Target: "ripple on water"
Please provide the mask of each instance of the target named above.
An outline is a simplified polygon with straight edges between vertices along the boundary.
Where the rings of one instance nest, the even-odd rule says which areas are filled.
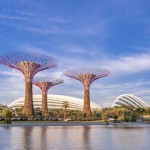
[[[111,125],[107,126],[103,125],[94,125],[92,126],[39,126],[5,127],[0,127],[0,150],[56,150],[110,150],[128,150],[126,149],[133,150],[148,150],[150,146],[150,125],[145,125],[119,126],[121,127]]]

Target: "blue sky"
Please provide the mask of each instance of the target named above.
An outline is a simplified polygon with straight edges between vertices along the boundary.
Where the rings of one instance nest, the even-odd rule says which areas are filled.
[[[64,76],[63,72],[68,69],[80,66],[89,66],[104,67],[110,70],[111,74],[109,77],[103,78],[94,82],[91,87],[91,100],[103,106],[110,106],[118,95],[128,93],[133,94],[141,98],[149,104],[150,104],[150,78],[149,74],[150,70],[150,4],[149,0],[108,0],[104,1],[100,0],[50,0],[6,0],[0,0],[0,53],[1,55],[7,52],[18,51],[22,51],[26,50],[40,52],[47,55],[52,56],[59,60],[59,66],[54,69],[46,70],[36,75],[37,76],[53,76],[64,79],[65,83],[54,87],[49,90],[49,94],[59,94],[73,96],[81,98],[83,97],[83,87],[79,82]],[[0,103],[8,104],[14,100],[24,96],[24,77],[19,71],[0,65]],[[40,94],[40,90],[34,86],[34,94]]]

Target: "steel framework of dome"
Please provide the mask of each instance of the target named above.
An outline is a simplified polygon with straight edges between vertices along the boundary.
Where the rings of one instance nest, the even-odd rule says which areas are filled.
[[[112,107],[113,107],[120,106],[118,107],[125,106],[131,106],[133,108],[140,108],[147,109],[148,107],[148,105],[141,99],[131,94],[125,94],[121,95],[115,99],[115,100],[112,105]]]

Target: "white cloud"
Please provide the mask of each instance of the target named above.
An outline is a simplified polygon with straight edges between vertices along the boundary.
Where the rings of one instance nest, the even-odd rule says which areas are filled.
[[[109,68],[112,72],[113,73],[119,75],[123,75],[124,73],[124,75],[136,73],[148,70],[150,70],[150,65],[149,61],[150,59],[150,55],[149,53],[147,54],[141,54],[133,56],[125,56],[121,58],[114,60],[107,60],[107,64],[110,64],[108,65],[110,66],[106,65],[108,69]]]
[[[3,75],[15,76],[20,77],[20,74],[16,71],[14,69],[11,71],[0,71],[0,74]]]
[[[80,20],[66,19],[62,17],[55,15],[47,15],[39,13],[30,12],[30,13],[23,11],[14,11],[13,15],[9,12],[5,11],[7,12],[1,12],[0,15],[1,20],[1,24],[8,25],[11,27],[19,30],[28,32],[36,34],[46,34],[73,35],[77,36],[93,35],[102,35],[102,39],[103,38],[107,37],[107,33],[108,34],[106,29],[109,24],[109,20],[104,19],[100,19],[102,20],[98,22],[91,22],[91,20],[86,19]],[[21,24],[18,24],[18,20],[20,23]],[[23,21],[24,24],[22,24]],[[12,21],[13,19],[13,23]],[[42,21],[42,25],[41,23]]]
[[[5,79],[2,80],[1,78],[0,83],[1,81],[0,92],[1,90],[0,99],[1,103],[8,104],[12,101],[18,99],[16,98],[23,97],[24,95],[24,90],[25,90],[24,86],[25,86],[23,77],[21,75],[19,76],[9,76]]]
[[[0,18],[3,19],[7,19],[16,20],[29,21],[29,19],[21,16],[17,16],[9,15],[0,14]]]

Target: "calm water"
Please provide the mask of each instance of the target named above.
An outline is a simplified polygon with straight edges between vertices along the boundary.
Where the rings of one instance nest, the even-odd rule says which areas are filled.
[[[93,126],[45,126],[39,127],[41,126],[23,127],[0,127],[0,150],[150,150],[150,125],[142,127],[117,127],[111,126],[95,125]]]

